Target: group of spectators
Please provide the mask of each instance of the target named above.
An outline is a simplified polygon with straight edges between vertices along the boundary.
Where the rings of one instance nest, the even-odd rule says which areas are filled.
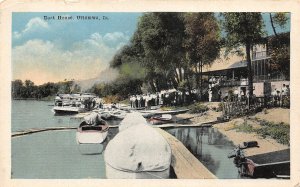
[[[290,103],[290,89],[289,85],[283,84],[282,88],[281,89],[281,90],[275,88],[273,92],[271,93],[272,99],[274,106],[287,107],[289,107]]]
[[[180,91],[174,89],[170,90],[164,90],[160,92],[149,94],[137,95],[133,95],[129,97],[131,108],[149,108],[152,106],[156,106],[160,105],[167,106],[177,106],[181,105],[188,100],[188,99],[192,97],[187,93],[184,94]]]

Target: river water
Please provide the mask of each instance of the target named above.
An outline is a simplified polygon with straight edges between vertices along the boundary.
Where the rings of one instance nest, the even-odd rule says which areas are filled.
[[[93,178],[105,178],[105,165],[102,152],[107,144],[118,132],[118,128],[110,128],[108,137],[103,145],[79,145],[76,143],[75,130],[57,131],[42,132],[24,136],[12,138],[11,145],[11,152],[12,166],[11,177],[23,179],[70,179]],[[237,171],[231,160],[227,159],[227,154],[232,150],[233,146],[228,140],[214,129],[210,128],[173,128],[166,131],[175,136],[207,167],[219,178],[237,178]],[[51,110],[53,102],[35,101],[28,101],[18,100],[12,102],[12,120],[11,131],[15,132],[33,128],[58,127],[77,127],[81,121],[72,119],[68,116],[55,116]]]

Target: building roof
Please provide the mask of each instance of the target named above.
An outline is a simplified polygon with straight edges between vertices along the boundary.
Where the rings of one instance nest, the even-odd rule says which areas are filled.
[[[242,54],[232,53],[225,55],[225,51],[223,48],[221,51],[220,57],[214,61],[211,65],[203,67],[203,72],[219,71],[220,70],[233,69],[237,68],[246,67],[247,66],[246,59],[245,55]],[[244,53],[244,49],[241,49],[243,53]]]
[[[229,66],[227,69],[233,69],[238,68],[247,67],[247,61],[238,61],[240,62],[236,62]]]

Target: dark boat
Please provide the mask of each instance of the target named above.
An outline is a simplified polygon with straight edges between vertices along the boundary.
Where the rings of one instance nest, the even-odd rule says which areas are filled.
[[[254,169],[253,176],[255,178],[275,178],[273,177],[280,178],[289,178],[290,174],[290,149],[286,149],[284,150],[278,151],[262,154],[260,154],[252,156],[247,157],[247,159],[252,160],[256,165]]]
[[[287,149],[268,153],[260,154],[255,155],[246,157],[243,150],[244,149],[257,146],[257,142],[251,142],[247,146],[247,142],[245,142],[243,147],[239,146],[230,154],[229,153],[228,158],[234,158],[234,163],[238,169],[240,177],[261,178],[282,178],[286,179],[290,178],[290,149]]]

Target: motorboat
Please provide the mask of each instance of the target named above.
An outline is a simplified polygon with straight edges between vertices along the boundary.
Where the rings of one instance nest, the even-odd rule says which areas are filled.
[[[69,114],[75,114],[91,110],[92,108],[96,107],[94,102],[91,101],[95,98],[96,98],[96,96],[92,94],[88,94],[84,93],[82,94],[58,94],[55,99],[54,102],[54,106],[52,109],[52,111],[56,114],[60,115]]]
[[[238,170],[240,177],[245,178],[273,178],[290,179],[290,149],[286,149],[268,153],[254,155],[245,157],[243,149],[255,147],[259,147],[256,141],[251,141],[249,142],[244,142],[244,145],[236,147],[228,156],[228,158],[234,158],[234,163]]]
[[[59,115],[68,114],[75,114],[80,113],[85,111],[85,109],[81,107],[67,106],[54,106],[53,109],[52,109],[54,113]]]
[[[104,125],[96,125],[98,126],[87,125],[79,126],[76,133],[76,139],[78,144],[101,144],[106,138],[108,134],[109,126],[106,122]]]

